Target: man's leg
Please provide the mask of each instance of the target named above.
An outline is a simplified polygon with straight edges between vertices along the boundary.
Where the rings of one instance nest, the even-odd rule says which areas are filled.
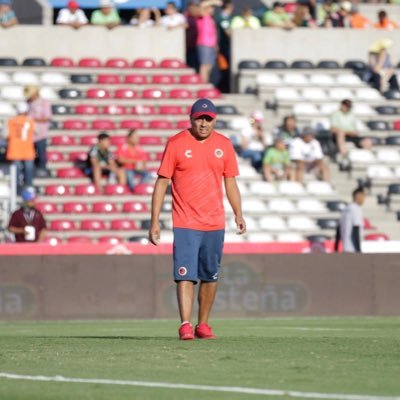
[[[341,155],[345,155],[347,153],[346,144],[346,136],[345,132],[341,131],[338,131],[332,134],[336,137],[336,142],[339,152]]]
[[[194,298],[194,283],[190,281],[181,281],[177,283],[177,294],[178,304],[181,322],[190,322],[191,320],[192,311]]]
[[[202,281],[199,288],[198,299],[199,305],[198,320],[198,324],[204,323],[208,324],[208,321],[212,306],[214,302],[217,290],[217,282],[208,282]]]
[[[32,186],[33,182],[34,174],[34,161],[32,160],[26,160],[23,162],[24,166],[24,185],[27,186]]]
[[[305,166],[305,162],[301,160],[296,160],[295,163],[295,178],[297,182],[303,183],[304,177]]]

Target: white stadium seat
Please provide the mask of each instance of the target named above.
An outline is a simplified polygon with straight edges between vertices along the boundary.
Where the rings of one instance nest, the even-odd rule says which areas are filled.
[[[358,119],[356,121],[356,127],[358,132],[365,132],[369,130],[368,126],[362,121]]]
[[[169,231],[162,231],[161,234],[160,239],[161,243],[173,243],[174,237],[173,232]]]
[[[257,75],[256,80],[257,85],[264,86],[282,85],[282,80],[279,76],[278,74],[268,73],[262,73]]]
[[[376,90],[371,88],[358,88],[360,89],[356,89],[355,93],[357,99],[362,101],[365,100],[370,100],[379,101],[383,99],[382,95]]]
[[[317,88],[308,88],[303,90],[302,90],[301,94],[304,99],[311,100],[325,100],[327,99],[327,95],[325,91],[323,89]]]
[[[331,114],[339,109],[338,103],[328,103],[324,104],[321,104],[320,109],[320,114],[330,116]]]
[[[292,201],[285,199],[279,198],[281,199],[278,199],[270,200],[269,204],[269,208],[270,212],[281,214],[289,213],[293,213],[297,211],[295,205]]]
[[[276,240],[279,242],[287,242],[289,243],[302,242],[305,240],[303,236],[297,233],[281,233],[276,236]]]
[[[298,182],[297,182],[284,181],[279,183],[279,185],[278,189],[281,194],[285,195],[300,196],[304,194],[304,189],[303,185]]]
[[[299,212],[310,213],[326,213],[327,211],[326,205],[321,201],[317,199],[307,198],[298,201],[297,205],[297,209]]]
[[[255,231],[259,230],[259,226],[256,220],[257,219],[251,218],[253,217],[246,216],[245,221],[246,219],[246,226],[248,231]],[[229,220],[228,225],[230,231],[237,231],[237,227],[234,216]]]
[[[41,97],[47,100],[55,100],[59,99],[59,97],[55,90],[53,88],[47,87],[43,87],[40,89],[40,93]]]
[[[31,72],[16,72],[12,75],[12,79],[15,84],[24,85],[37,85],[39,84],[39,80],[37,75]]]
[[[0,72],[0,85],[9,84],[11,81],[9,75],[3,72]]]
[[[23,100],[25,99],[23,93],[23,87],[21,86],[6,86],[1,89],[1,98],[8,100],[19,101],[19,100]]]
[[[256,199],[252,198],[254,199],[244,199],[242,202],[242,207],[244,212],[249,213],[263,213],[267,212],[268,209],[266,205],[262,200]]]
[[[330,90],[329,91],[329,97],[333,100],[342,101],[340,100],[347,99],[353,99],[353,94],[351,90],[342,88],[335,88]]]
[[[356,115],[376,115],[377,113],[372,107],[367,104],[360,103],[356,103],[354,104],[353,105],[353,113]]]
[[[334,191],[330,183],[321,181],[311,181],[306,184],[306,189],[308,193],[314,195],[319,196],[330,195],[334,193]]]
[[[393,174],[392,170],[388,167],[383,165],[372,165],[367,168],[367,174],[368,178],[375,179],[388,179],[392,178],[394,174]]]
[[[10,188],[8,184],[4,183],[0,183],[0,197],[3,198],[9,198],[10,196]]]
[[[237,184],[241,194],[243,195],[247,195],[248,193],[248,189],[245,183],[244,183],[240,181],[238,181]]]
[[[396,166],[394,170],[394,175],[397,177],[395,178],[400,178],[400,166]]]
[[[263,232],[252,232],[254,233],[249,233],[247,236],[247,240],[250,242],[254,243],[273,242],[274,240],[273,236],[271,234]]]
[[[0,116],[10,117],[15,115],[16,113],[15,108],[9,103],[0,102]]]
[[[308,85],[309,83],[308,79],[307,78],[304,74],[296,73],[286,73],[283,77],[283,82],[288,85],[299,86],[304,85]]]
[[[300,96],[297,90],[290,88],[280,88],[275,90],[275,98],[279,100],[299,100],[300,98]]]
[[[341,86],[356,86],[362,84],[362,82],[358,76],[354,74],[339,74],[336,79],[336,83]]]
[[[250,165],[243,163],[244,164],[239,164],[239,170],[241,179],[242,178],[255,178],[255,177],[259,178],[259,175],[254,168]]]
[[[362,149],[353,149],[349,151],[348,155],[349,159],[352,163],[361,164],[367,164],[376,162],[376,160],[375,156],[370,150]]]
[[[319,110],[318,109],[314,104],[306,103],[298,103],[293,106],[293,113],[296,115],[315,115],[319,114]]]
[[[316,86],[335,86],[335,82],[332,76],[327,74],[312,74],[310,77],[310,84]]]
[[[313,231],[318,230],[318,228],[315,223],[311,218],[304,216],[291,216],[293,217],[289,217],[287,223],[288,223],[288,227],[290,230],[299,231]]]
[[[48,72],[41,74],[40,79],[41,83],[45,85],[67,85],[70,83],[69,80],[64,74],[55,72]]]
[[[227,232],[225,235],[224,242],[227,243],[240,243],[244,241],[245,237],[244,235],[238,235],[237,233],[233,232]]]
[[[235,117],[231,119],[230,123],[232,131],[233,130],[243,130],[245,129],[250,130],[252,129],[251,126],[249,119],[247,117],[239,116],[235,116]]]
[[[259,222],[260,229],[263,231],[285,231],[287,230],[287,226],[285,221],[282,217],[276,216],[265,216],[260,219]]]
[[[260,182],[250,182],[249,186],[249,190],[251,194],[256,195],[275,195],[277,194],[275,186],[272,183],[259,181]]]
[[[329,130],[330,128],[330,120],[327,118],[318,118],[312,120],[311,125],[314,129],[318,131],[323,130]]]
[[[377,161],[387,164],[400,164],[400,155],[398,151],[394,149],[381,149],[377,151],[376,155]]]

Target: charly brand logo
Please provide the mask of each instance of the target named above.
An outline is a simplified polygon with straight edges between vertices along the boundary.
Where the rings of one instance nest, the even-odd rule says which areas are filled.
[[[186,150],[184,154],[186,158],[192,158],[192,150]]]
[[[179,268],[178,271],[179,275],[181,276],[185,276],[187,273],[187,268],[183,266]]]
[[[215,151],[215,155],[218,159],[219,158],[223,157],[224,153],[223,150],[219,149],[216,149]]]
[[[36,299],[34,294],[31,288],[17,284],[13,285],[4,284],[0,286],[0,319],[15,318],[26,316],[32,313],[36,305]]]
[[[208,107],[208,105],[204,103],[202,106],[202,108],[207,109]]]

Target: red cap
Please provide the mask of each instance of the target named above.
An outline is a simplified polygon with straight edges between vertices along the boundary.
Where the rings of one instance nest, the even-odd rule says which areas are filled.
[[[79,3],[78,5],[77,1],[72,0],[68,2],[67,7],[70,8],[78,9],[79,7]]]

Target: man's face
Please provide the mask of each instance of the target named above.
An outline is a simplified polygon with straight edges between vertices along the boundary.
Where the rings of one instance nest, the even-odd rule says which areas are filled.
[[[112,8],[110,7],[102,7],[101,10],[104,15],[109,15],[111,12]]]
[[[275,13],[280,14],[284,13],[284,8],[280,6],[278,6],[274,8]]]
[[[303,141],[307,143],[310,143],[313,139],[313,135],[309,134],[302,136]]]
[[[286,119],[286,129],[290,131],[293,131],[296,127],[296,122],[295,118],[291,118],[293,117]]]
[[[3,13],[1,14],[9,12],[11,9],[11,7],[7,4],[4,4],[0,5],[0,13]]]
[[[361,206],[364,204],[365,200],[365,193],[359,192],[361,193],[357,193],[354,200],[355,200],[356,203]]]
[[[176,12],[176,10],[174,6],[170,4],[169,3],[165,9],[165,13],[168,15],[174,15]]]
[[[139,138],[137,134],[131,134],[128,138],[128,144],[132,146],[134,146],[138,144],[139,140]]]
[[[282,140],[277,140],[275,144],[275,148],[280,151],[284,151],[286,147],[284,141]]]
[[[34,208],[35,204],[35,200],[33,199],[25,202],[26,207],[30,208]]]
[[[215,127],[216,120],[209,116],[205,115],[204,115],[197,118],[191,118],[191,125],[192,129],[191,130],[194,136],[199,140],[203,140],[209,137],[210,135],[213,131]]]
[[[69,10],[71,14],[75,14],[77,10],[77,8],[73,7],[69,7]]]
[[[343,113],[349,113],[351,109],[352,108],[347,105],[343,104],[342,103],[341,109]]]
[[[99,148],[103,150],[105,150],[109,149],[110,145],[111,145],[110,140],[109,138],[105,138],[105,139],[100,140],[99,144]]]

